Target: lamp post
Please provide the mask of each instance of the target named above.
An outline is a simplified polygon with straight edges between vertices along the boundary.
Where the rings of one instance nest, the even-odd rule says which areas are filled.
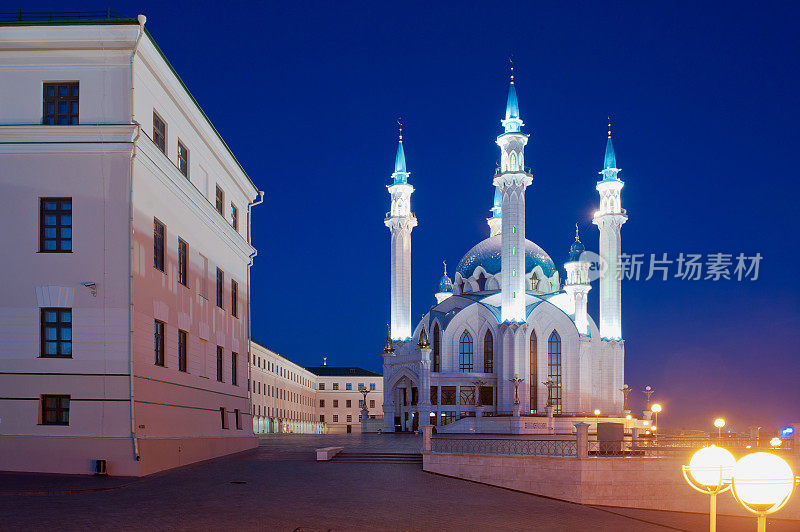
[[[624,384],[622,388],[620,390],[623,394],[623,412],[627,412],[629,411],[628,400],[628,395],[632,389],[626,384]]]
[[[694,453],[690,460],[689,466],[682,466],[684,477],[691,487],[702,493],[710,495],[710,513],[709,528],[710,532],[716,532],[716,496],[731,488],[731,478],[735,464],[735,458],[729,451],[723,448],[712,445],[701,449]]]
[[[716,418],[714,422],[714,426],[719,429],[718,430],[718,439],[722,440],[721,439],[721,428],[723,428],[724,427],[726,423],[724,419],[722,418]]]
[[[780,510],[791,498],[797,483],[797,479],[790,465],[782,458],[774,454],[766,452],[755,452],[742,457],[735,465],[732,478],[732,492],[736,500],[747,510],[757,515],[757,532],[766,532],[766,516]]]
[[[646,386],[643,392],[646,396],[646,403],[645,410],[650,410],[650,403],[651,397],[654,392],[650,385]]]
[[[519,392],[518,394],[519,383],[525,379],[519,377],[518,374],[515,373],[513,378],[507,379],[514,384],[514,394],[515,398],[514,401],[514,405],[520,405]]]
[[[658,425],[658,415],[662,410],[662,406],[658,403],[654,403],[650,408],[654,415],[654,419],[652,427],[653,434],[657,436],[658,433],[656,432]]]

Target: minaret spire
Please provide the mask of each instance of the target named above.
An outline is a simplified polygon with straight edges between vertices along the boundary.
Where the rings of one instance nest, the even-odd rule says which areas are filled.
[[[612,139],[611,118],[609,114],[608,119],[608,134],[605,153],[603,170],[600,172],[603,176],[603,180],[616,180],[620,169],[616,168],[616,159]]]
[[[399,131],[394,173],[392,175],[395,184],[406,183],[410,174],[407,170],[403,144],[402,125],[403,127],[402,119],[399,118],[397,122]]]

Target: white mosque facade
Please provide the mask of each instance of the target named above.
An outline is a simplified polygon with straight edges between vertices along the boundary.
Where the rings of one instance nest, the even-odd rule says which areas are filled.
[[[502,418],[534,420],[539,416],[553,418],[578,418],[599,411],[622,417],[628,412],[620,391],[624,383],[624,343],[621,332],[620,282],[616,275],[620,244],[620,229],[628,217],[620,202],[623,183],[619,178],[610,131],[601,178],[596,187],[601,198],[592,222],[599,227],[600,262],[611,273],[599,277],[599,325],[587,312],[587,301],[591,289],[589,256],[577,235],[568,255],[563,279],[553,261],[543,249],[525,238],[525,195],[534,178],[525,166],[524,149],[529,137],[524,132],[512,75],[502,133],[496,140],[501,152],[500,165],[493,177],[495,198],[489,221],[489,237],[475,245],[459,262],[451,280],[445,271],[435,294],[436,303],[411,330],[411,232],[418,223],[409,205],[414,188],[409,183],[401,135],[390,187],[391,208],[384,222],[391,232],[391,324],[383,352],[384,406],[385,431],[413,430],[424,424],[444,426],[464,418]],[[527,427],[540,427],[545,425],[528,422]]]

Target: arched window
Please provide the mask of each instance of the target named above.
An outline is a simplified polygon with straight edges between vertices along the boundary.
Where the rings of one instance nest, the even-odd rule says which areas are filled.
[[[433,372],[440,372],[440,332],[438,323],[436,323],[434,327],[433,334]]]
[[[562,374],[561,351],[561,338],[555,330],[551,334],[548,341],[548,377],[551,382],[549,399],[551,404],[554,408],[554,413],[559,414],[562,412]]]
[[[517,170],[517,159],[516,154],[515,152],[511,152],[509,159],[509,171],[513,171]]]
[[[487,330],[484,337],[484,341],[483,345],[484,349],[484,373],[493,373],[493,337],[491,331]]]
[[[481,273],[477,279],[478,287],[478,291],[484,291],[487,279],[484,273],[482,271]]]
[[[537,393],[538,377],[538,372],[537,367],[538,362],[537,351],[537,337],[535,331],[531,332],[529,348],[530,352],[530,407],[531,413],[536,413],[538,410],[538,397]]]
[[[459,371],[461,372],[468,373],[473,371],[473,341],[471,336],[468,331],[465,330],[460,337],[459,348]]]

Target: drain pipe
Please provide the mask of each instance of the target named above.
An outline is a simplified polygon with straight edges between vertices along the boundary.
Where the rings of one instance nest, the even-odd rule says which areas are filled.
[[[249,257],[247,268],[247,300],[248,304],[247,313],[247,349],[248,357],[247,361],[248,371],[248,380],[250,380],[252,368],[251,359],[252,355],[251,348],[252,326],[251,307],[251,268],[254,262],[254,259],[257,254],[255,247],[253,252]],[[264,191],[258,190],[259,198],[252,202],[248,203],[247,228],[247,234],[248,242],[252,247],[252,238],[251,227],[252,207],[263,203],[264,199]],[[251,411],[251,429],[253,424],[253,415]],[[248,403],[250,403],[249,396],[250,392],[248,389]]]
[[[133,207],[133,182],[134,160],[136,153],[136,144],[141,133],[141,125],[135,120],[134,113],[134,64],[135,56],[144,33],[144,26],[147,18],[141,14],[137,17],[139,24],[138,36],[130,57],[131,117],[131,123],[136,125],[136,134],[132,141],[129,174],[129,195],[128,199],[129,215],[129,225],[128,238],[129,242],[128,275],[129,308],[128,321],[129,384],[130,388],[130,426],[134,460],[140,461],[139,449],[134,416],[134,396],[133,351],[132,339],[134,334],[133,327],[133,273],[132,269],[133,251],[133,218],[134,214]]]

